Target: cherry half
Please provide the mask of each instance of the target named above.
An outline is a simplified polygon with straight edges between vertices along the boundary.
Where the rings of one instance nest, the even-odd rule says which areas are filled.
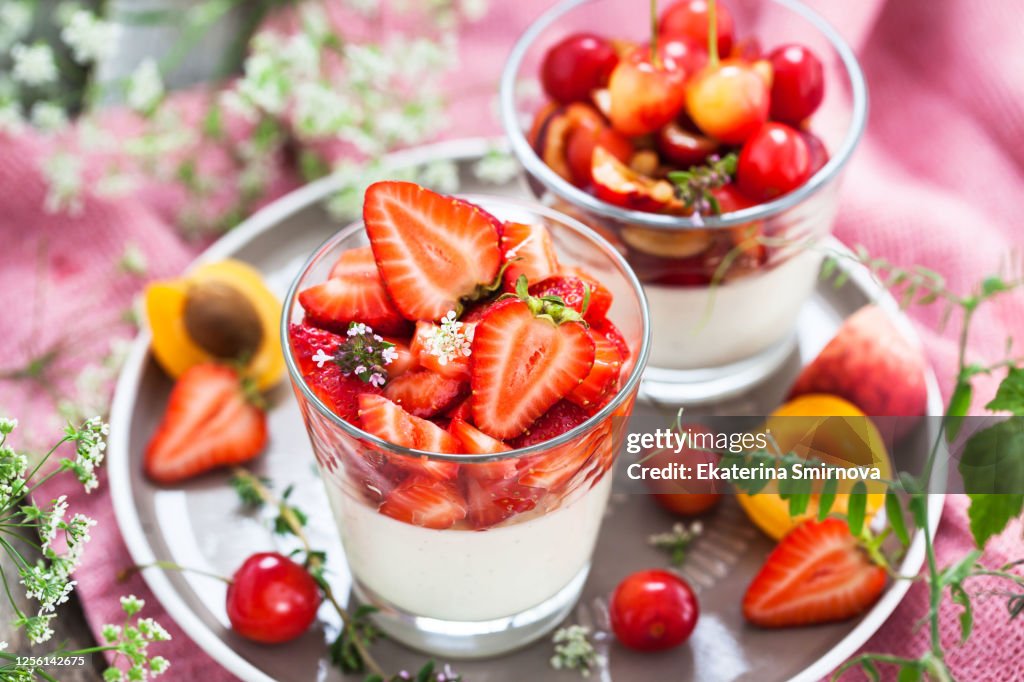
[[[818,109],[824,97],[824,78],[822,62],[809,49],[801,45],[789,44],[774,49],[768,57],[773,67],[773,77],[770,113],[772,119],[797,126]]]
[[[580,101],[589,101],[593,90],[605,87],[612,72],[619,60],[617,53],[610,41],[598,35],[587,33],[578,33],[567,37],[549,49],[544,58],[541,68],[541,79],[544,90],[554,100],[564,104]]]
[[[315,619],[321,600],[319,587],[307,570],[287,557],[277,553],[258,553],[249,557],[235,573],[227,591],[226,610],[233,629],[242,636],[253,641],[266,644],[277,644],[292,640],[303,634]]]
[[[784,124],[772,122],[766,124],[747,140],[740,153],[737,166],[737,184],[741,192],[754,201],[767,201],[789,192],[805,183],[812,174],[810,151],[804,138],[798,131]]]
[[[679,645],[688,639],[695,627],[699,616],[699,605],[691,588],[682,578],[668,571],[654,569],[635,573],[625,578],[616,588],[611,597],[609,611],[612,629],[621,643],[630,648],[645,651],[654,651],[668,649]]]

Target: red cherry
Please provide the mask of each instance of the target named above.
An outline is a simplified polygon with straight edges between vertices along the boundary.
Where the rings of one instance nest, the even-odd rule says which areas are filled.
[[[618,56],[611,42],[603,37],[588,33],[580,33],[568,36],[548,50],[544,58],[541,69],[541,78],[544,89],[551,98],[564,104],[579,101],[589,101],[592,90],[604,87],[619,60]]]
[[[266,644],[278,644],[297,638],[307,630],[314,620],[321,601],[320,591],[315,581],[301,565],[278,553],[258,553],[249,557],[235,573],[227,592],[226,610],[233,629],[242,636],[253,641]]]
[[[639,47],[626,54],[613,71],[609,83],[611,102],[609,115],[614,128],[626,136],[638,136],[650,133],[676,118],[684,106],[686,94],[686,72],[670,57],[659,58],[657,65],[652,63],[650,50],[645,47]]]
[[[673,573],[663,570],[648,570],[635,573],[624,579],[613,592],[609,607],[611,626],[616,636],[625,646],[642,651],[663,650],[677,646],[687,639],[695,628],[699,614],[698,602],[690,586],[681,578]]]
[[[800,130],[799,133],[804,140],[808,147],[810,158],[810,166],[812,175],[825,166],[830,158],[827,149],[822,140],[811,132]]]
[[[824,79],[822,62],[807,48],[801,45],[791,44],[778,47],[770,53],[769,58],[773,66],[774,76],[771,91],[771,119],[797,125],[817,110],[824,97]]]
[[[811,160],[807,144],[799,132],[784,124],[772,122],[766,124],[746,141],[740,153],[737,168],[737,183],[740,190],[750,198],[759,201],[766,201],[787,193],[805,183],[811,176]]]
[[[659,33],[667,37],[685,37],[705,47],[708,43],[708,0],[681,0],[667,7],[660,18]],[[723,3],[719,2],[716,8],[717,42],[719,55],[729,55],[733,45],[734,24],[730,11]]]
[[[686,90],[686,101],[689,114],[701,131],[727,144],[741,144],[768,119],[770,100],[766,71],[767,62],[748,63],[731,59],[722,61],[717,67],[709,65],[688,82]]]
[[[706,44],[698,44],[685,37],[669,37],[659,41],[659,55],[662,60],[671,60],[684,71],[687,77],[693,76],[706,66],[708,59]]]

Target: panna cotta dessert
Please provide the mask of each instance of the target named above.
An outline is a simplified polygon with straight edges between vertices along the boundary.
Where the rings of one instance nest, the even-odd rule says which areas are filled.
[[[867,110],[863,76],[849,46],[819,17],[757,0],[681,0],[653,5],[648,17],[624,0],[562,2],[531,25],[512,51],[502,79],[501,110],[506,133],[537,197],[596,229],[620,250],[644,285],[651,304],[653,329],[650,370],[644,384],[679,383],[679,392],[656,388],[649,395],[683,401],[721,398],[767,376],[785,357],[800,309],[814,290],[823,256],[822,239],[831,232],[837,207],[838,175],[861,137]],[[530,97],[516,84],[529,79],[539,80],[543,98]]]
[[[289,368],[343,543],[358,598],[378,608],[379,627],[412,646],[452,656],[484,656],[518,646],[552,628],[575,601],[585,579],[611,486],[611,466],[620,448],[647,352],[649,328],[641,287],[619,254],[586,228],[546,208],[500,199],[469,200],[444,196],[408,182],[377,182],[366,191],[363,223],[344,230],[315,254],[293,287],[285,315]]]

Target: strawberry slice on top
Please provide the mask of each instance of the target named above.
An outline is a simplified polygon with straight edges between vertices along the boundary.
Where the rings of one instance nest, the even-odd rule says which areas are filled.
[[[252,400],[237,372],[229,367],[213,364],[200,364],[189,369],[179,378],[171,393],[165,414],[147,446],[144,457],[144,470],[153,481],[166,484],[175,483],[216,468],[240,464],[256,457],[262,450],[267,440],[266,414]]]
[[[363,212],[365,226],[376,262],[386,288],[398,309],[410,320],[439,320],[450,311],[461,313],[463,299],[474,299],[492,291],[501,265],[499,242],[499,221],[479,207],[464,201],[438,194],[412,183],[386,181],[373,184],[366,191]]]
[[[502,440],[520,436],[541,415],[576,388],[589,374],[594,363],[595,345],[579,313],[554,300],[529,296],[525,275],[517,280],[517,293],[502,305],[495,306],[476,327],[473,340],[471,377],[473,422],[485,433]]]
[[[305,312],[308,321],[321,328],[341,333],[353,322],[363,322],[383,334],[403,335],[407,330],[409,325],[391,300],[375,268],[335,277],[301,291],[298,299]]]
[[[504,274],[504,279],[507,289],[513,289],[520,276],[525,275],[529,284],[540,282],[557,274],[560,268],[550,233],[544,225],[539,223],[528,224],[508,222],[504,226],[501,239],[502,258],[508,264]]]
[[[771,553],[748,588],[743,600],[743,614],[749,622],[764,627],[784,627],[810,625],[848,619],[866,611],[880,596],[887,582],[886,570],[873,563],[858,546],[845,521],[837,518],[829,518],[821,522],[813,520],[806,521],[787,534]]]

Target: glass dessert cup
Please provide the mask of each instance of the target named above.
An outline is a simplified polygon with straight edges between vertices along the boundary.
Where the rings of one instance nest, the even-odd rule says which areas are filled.
[[[353,580],[353,592],[360,601],[380,609],[372,616],[379,627],[393,639],[436,655],[461,658],[487,657],[518,648],[546,634],[564,618],[581,593],[613,478],[611,468],[620,449],[648,353],[650,331],[644,290],[618,251],[582,224],[539,205],[500,198],[463,196],[503,220],[530,223],[543,222],[549,230],[562,264],[583,267],[614,294],[608,317],[620,330],[630,351],[619,393],[587,421],[548,441],[496,455],[447,455],[410,450],[383,440],[338,417],[315,394],[303,378],[293,356],[289,325],[303,318],[296,294],[311,284],[322,282],[341,252],[368,244],[361,221],[344,228],[314,253],[290,288],[281,324],[288,369],[340,533]],[[425,467],[450,470],[469,511],[465,518],[446,529],[428,528],[429,521],[413,515],[407,523],[379,512],[385,497],[410,471]]]
[[[829,24],[796,0],[728,0],[740,35],[757,37],[767,50],[792,41],[807,46],[822,59],[826,84],[824,101],[813,117],[811,129],[824,143],[831,157],[803,186],[774,200],[720,216],[683,217],[627,209],[606,202],[568,182],[543,161],[524,133],[543,102],[521,84],[536,81],[545,51],[568,34],[589,31],[612,38],[641,40],[650,35],[649,15],[627,0],[563,0],[536,20],[516,43],[502,74],[500,101],[503,124],[514,153],[524,168],[530,188],[539,199],[597,230],[623,254],[643,283],[652,310],[652,348],[641,392],[657,400],[687,403],[706,402],[736,394],[765,379],[787,359],[795,342],[794,330],[801,307],[813,292],[825,252],[820,243],[833,229],[842,174],[863,133],[867,112],[867,94],[863,74],[850,48]]]

